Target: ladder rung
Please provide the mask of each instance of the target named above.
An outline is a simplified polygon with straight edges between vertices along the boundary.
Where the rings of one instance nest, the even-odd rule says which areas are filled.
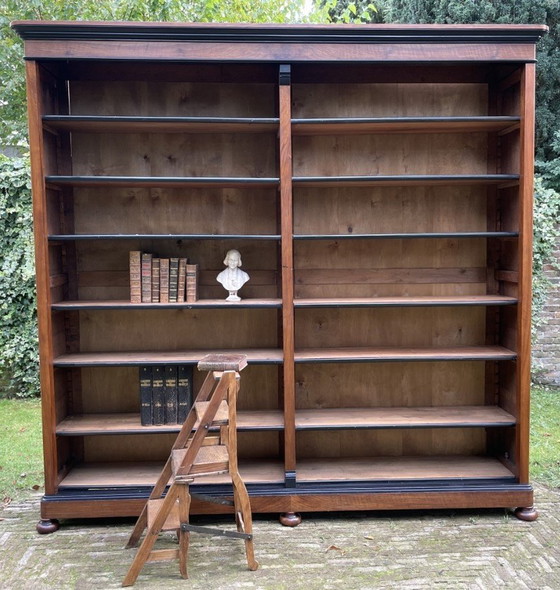
[[[163,561],[174,560],[178,559],[179,555],[179,549],[159,549],[157,550],[152,550],[148,556],[147,561],[151,562],[158,561]]]
[[[172,452],[172,468],[173,474],[177,477],[188,475],[202,475],[212,473],[227,471],[229,466],[229,457],[226,445],[215,445],[211,446],[205,446],[201,447],[190,469],[186,472],[181,472],[181,464],[188,449],[177,449]]]
[[[227,402],[224,399],[220,404],[216,413],[212,421],[212,425],[224,425],[228,423],[229,417],[229,410]],[[204,415],[210,403],[211,402],[195,402],[194,406],[197,414],[197,422],[194,428],[196,429],[198,426],[200,421]]]
[[[193,525],[189,523],[181,523],[181,529],[185,532],[195,532],[203,534],[207,534],[216,536],[220,536],[250,540],[252,539],[252,534],[209,527]]]

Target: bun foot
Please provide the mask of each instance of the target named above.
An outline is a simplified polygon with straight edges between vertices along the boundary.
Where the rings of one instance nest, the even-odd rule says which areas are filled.
[[[538,518],[539,514],[537,510],[532,506],[530,507],[518,507],[514,513],[517,518],[521,520],[530,522],[534,521]]]
[[[42,519],[36,524],[36,529],[39,534],[50,534],[56,532],[59,528],[59,521],[54,519]]]
[[[301,522],[301,517],[299,514],[292,512],[288,512],[286,513],[282,513],[279,518],[280,523],[285,526],[292,527],[298,526]]]

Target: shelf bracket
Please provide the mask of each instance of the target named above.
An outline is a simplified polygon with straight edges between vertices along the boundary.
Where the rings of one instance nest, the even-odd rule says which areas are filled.
[[[279,85],[291,85],[291,65],[287,64],[280,64],[279,69]]]
[[[295,488],[296,486],[296,471],[294,470],[292,471],[285,471],[285,487],[288,488]]]

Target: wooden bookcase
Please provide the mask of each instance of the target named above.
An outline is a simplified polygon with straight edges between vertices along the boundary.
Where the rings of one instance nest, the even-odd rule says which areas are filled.
[[[535,519],[528,467],[532,201],[535,45],[545,26],[287,26],[18,22],[13,25],[26,42],[35,226],[45,461],[45,490],[40,528],[48,531],[56,518],[138,515],[179,427],[139,425],[138,366],[193,363],[210,351],[241,351],[248,355],[239,403],[239,456],[255,512],[282,512],[285,523],[298,523],[296,512],[367,509],[518,507],[519,518]],[[157,252],[162,256],[186,256],[201,269],[197,303],[130,304],[127,256],[132,249]],[[215,279],[227,249],[238,248],[252,280],[241,290],[242,303],[225,303],[225,293]],[[197,484],[206,495],[228,493],[218,476]],[[198,503],[195,512],[226,510]]]

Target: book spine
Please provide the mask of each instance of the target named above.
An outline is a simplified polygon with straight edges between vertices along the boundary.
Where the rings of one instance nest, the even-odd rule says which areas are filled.
[[[169,275],[169,302],[177,302],[178,286],[178,274],[179,258],[170,258]]]
[[[198,299],[198,264],[186,264],[186,302],[196,302]]]
[[[140,394],[140,413],[141,425],[146,426],[152,424],[152,366],[142,366],[139,370]]]
[[[160,258],[152,258],[152,303],[159,303],[160,299]]]
[[[180,258],[179,261],[178,277],[177,298],[177,302],[185,302],[186,277],[186,268],[187,258]]]
[[[130,303],[141,303],[142,299],[141,266],[141,251],[129,251],[129,264],[130,286]]]
[[[177,366],[173,365],[165,366],[164,400],[165,401],[164,424],[177,424],[178,408],[177,370]]]
[[[152,399],[153,425],[160,425],[164,424],[165,413],[164,406],[164,368],[159,366],[153,366],[152,371]]]
[[[160,261],[160,303],[169,303],[169,259],[165,259],[161,258]]]
[[[180,365],[178,368],[178,412],[177,421],[180,425],[185,421],[190,410],[193,404],[193,365]]]
[[[143,303],[150,303],[152,300],[151,286],[152,274],[152,254],[148,253],[142,253],[141,280],[141,297]]]

